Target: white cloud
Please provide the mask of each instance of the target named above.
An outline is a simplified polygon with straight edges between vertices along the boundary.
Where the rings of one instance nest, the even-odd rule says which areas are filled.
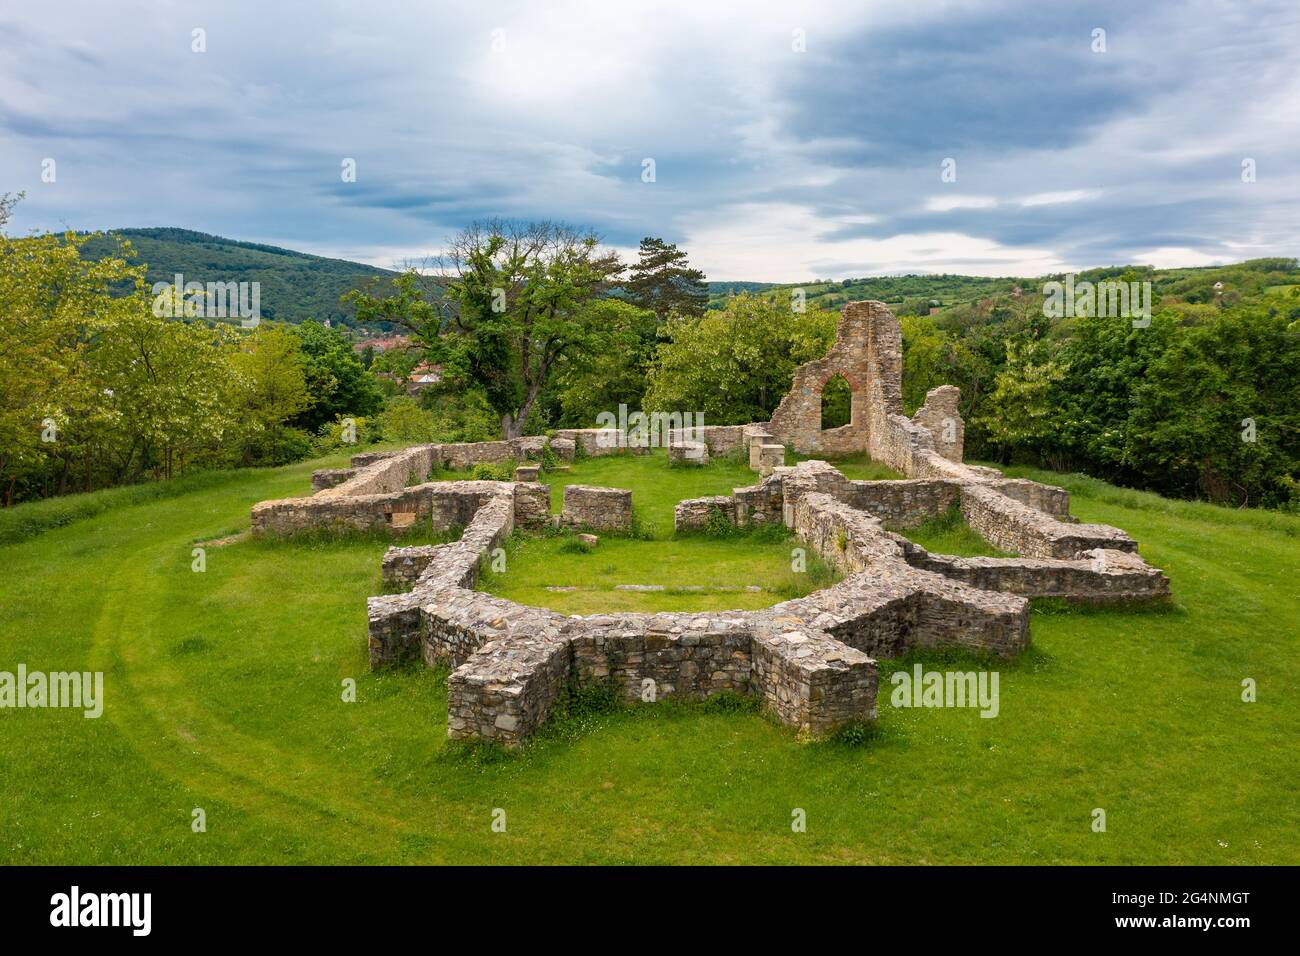
[[[842,224],[798,205],[778,203],[770,204],[737,204],[687,222],[685,245],[694,260],[713,280],[756,280],[795,282],[816,278],[834,279],[911,272],[955,272],[974,275],[1002,276],[1009,275],[1033,276],[1072,269],[1047,248],[1004,246],[990,239],[953,232],[906,233],[885,237],[830,238],[828,234]]]
[[[998,200],[991,196],[967,195],[954,195],[950,196],[940,196],[928,198],[925,203],[925,210],[932,212],[945,212],[960,209],[981,209],[992,208],[998,206]]]
[[[1037,193],[1023,198],[1020,202],[1021,206],[1029,207],[1047,205],[1054,205],[1078,202],[1099,197],[1103,191],[1097,189],[1079,189],[1063,191]]]
[[[1226,260],[1222,257],[1210,255],[1193,248],[1164,246],[1139,253],[1132,257],[1136,263],[1152,266],[1159,269],[1172,268],[1183,268],[1218,265],[1224,264]]]

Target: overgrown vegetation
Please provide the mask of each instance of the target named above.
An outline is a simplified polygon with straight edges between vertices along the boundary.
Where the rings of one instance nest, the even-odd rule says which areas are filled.
[[[1224,267],[1162,270],[1122,267],[1088,270],[1074,281],[1151,283],[1152,318],[1045,315],[1044,281],[1051,279],[902,276],[784,285],[725,283],[708,287],[677,246],[647,236],[630,270],[589,231],[556,224],[499,220],[473,225],[454,238],[432,272],[366,273],[389,280],[344,295],[362,323],[410,335],[407,349],[356,357],[349,336],[309,321],[290,327],[267,321],[253,334],[229,322],[154,317],[146,291],[148,280],[197,269],[204,279],[267,280],[288,259],[306,269],[304,299],[354,281],[345,264],[170,230],[135,231],[148,265],[129,265],[134,251],[113,237],[72,235],[0,240],[0,334],[13,346],[0,355],[0,499],[7,503],[214,468],[282,463],[350,445],[379,441],[476,441],[590,424],[620,409],[702,414],[706,425],[766,420],[784,395],[796,365],[822,355],[833,339],[840,306],[851,299],[882,298],[901,316],[904,338],[904,404],[910,413],[938,383],[960,386],[968,456],[1087,473],[1118,484],[1234,505],[1300,510],[1300,269],[1294,259],[1261,259]],[[833,382],[823,394],[826,425],[848,421],[847,390]],[[418,362],[433,363],[441,379],[411,398],[402,380]]]

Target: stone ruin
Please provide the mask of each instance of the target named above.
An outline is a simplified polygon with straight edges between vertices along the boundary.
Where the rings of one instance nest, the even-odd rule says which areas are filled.
[[[779,521],[846,576],[830,588],[759,611],[567,615],[514,603],[474,590],[480,568],[517,528],[551,523],[548,487],[529,481],[422,482],[433,466],[539,457],[546,439],[411,448],[397,453],[354,456],[352,469],[317,471],[311,498],[259,503],[252,511],[255,534],[283,534],[320,527],[399,530],[420,520],[439,530],[465,528],[458,540],[444,545],[389,548],[382,562],[384,583],[399,592],[368,598],[369,655],[372,669],[418,661],[448,668],[449,737],[518,746],[539,727],[572,687],[613,684],[622,700],[640,702],[648,685],[659,696],[705,697],[725,691],[758,695],[777,720],[813,737],[876,718],[878,658],[894,658],[914,649],[963,648],[1006,659],[1028,646],[1028,598],[1051,597],[1094,604],[1162,600],[1169,592],[1168,578],[1139,558],[1135,542],[1119,529],[1072,520],[1067,491],[962,463],[963,428],[953,386],[936,387],[911,419],[902,414],[901,335],[897,321],[881,302],[846,305],[835,344],[827,356],[797,369],[791,390],[768,423],[698,428],[685,440],[702,442],[714,457],[741,449],[761,476],[758,483],[726,495],[686,500],[676,505],[675,527],[684,533],[720,517],[739,527]],[[964,558],[930,553],[897,532],[955,508],[992,545],[1018,556]],[[631,520],[631,492],[568,485],[565,490],[563,524],[626,530]],[[863,452],[908,476],[905,480],[852,481],[824,460],[783,465],[786,444],[805,454],[844,455]],[[838,429],[821,429],[820,389],[834,375],[843,375],[853,391],[851,421]],[[550,448],[570,459],[579,445],[594,455],[627,448],[591,428],[556,433]]]

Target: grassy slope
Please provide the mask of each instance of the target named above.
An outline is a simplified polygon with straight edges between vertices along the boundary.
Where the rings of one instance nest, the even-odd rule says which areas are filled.
[[[1300,659],[1296,519],[1176,503],[1066,476],[1080,518],[1123,526],[1171,577],[1176,601],[1169,612],[1034,613],[1031,651],[1001,671],[1001,715],[988,721],[969,710],[894,710],[883,696],[878,736],[866,745],[806,744],[756,714],[668,704],[559,720],[521,756],[502,759],[447,747],[445,683],[431,670],[372,675],[365,670],[364,598],[378,590],[381,541],[360,541],[313,547],[245,542],[209,551],[206,574],[190,572],[190,547],[246,524],[249,505],[262,498],[301,494],[316,462],[260,473],[201,491],[114,510],[0,549],[0,670],[93,668],[106,670],[106,715],[94,721],[69,711],[0,710],[0,862],[727,862],[868,861],[877,862],[1300,863],[1297,804]],[[358,703],[340,702],[340,680],[357,678]],[[1259,703],[1239,701],[1244,677],[1258,681]],[[191,833],[193,807],[207,810],[208,833]],[[1107,809],[1108,833],[1090,831],[1094,807]],[[807,810],[808,832],[790,832],[794,807]],[[507,810],[507,833],[490,830],[494,807]]]

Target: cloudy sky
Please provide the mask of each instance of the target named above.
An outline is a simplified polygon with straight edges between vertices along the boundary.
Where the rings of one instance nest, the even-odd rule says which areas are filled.
[[[615,247],[631,250],[645,234],[681,243],[711,278],[789,281],[910,272],[1027,275],[1129,261],[1174,267],[1300,253],[1300,3],[1285,0],[928,3],[924,0],[835,2],[519,2],[333,2],[66,0],[0,5],[0,192],[26,191],[8,231],[171,225],[388,266],[438,251],[447,236],[469,221],[494,216],[559,219],[593,228]],[[356,182],[342,178],[345,159],[356,160]],[[1253,160],[1255,182],[1242,182],[1245,160]]]

